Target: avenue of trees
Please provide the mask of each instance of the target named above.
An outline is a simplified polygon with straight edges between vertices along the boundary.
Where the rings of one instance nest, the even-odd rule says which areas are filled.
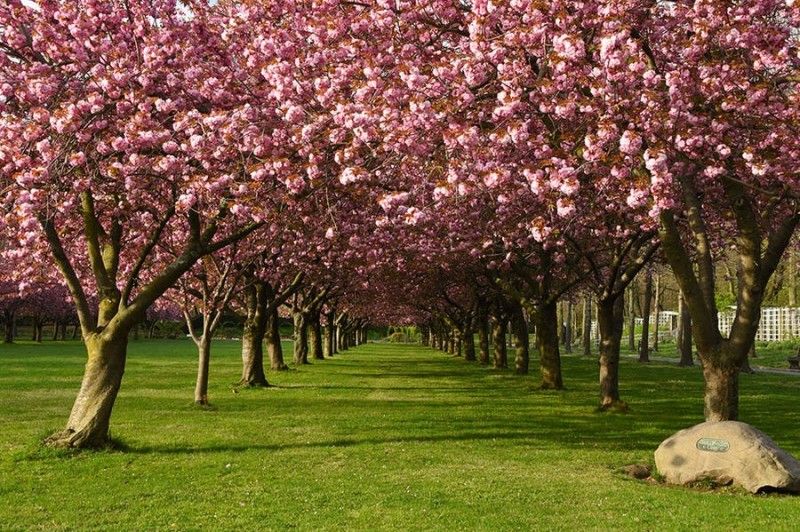
[[[20,306],[44,306],[50,321],[76,327],[88,353],[83,381],[65,428],[47,439],[54,446],[89,447],[105,445],[133,329],[162,315],[185,320],[199,353],[195,402],[206,404],[214,333],[226,311],[242,316],[242,386],[268,386],[268,373],[322,358],[364,341],[367,324],[417,325],[426,344],[526,375],[536,351],[543,389],[563,389],[557,303],[591,296],[597,308],[569,304],[568,312],[597,313],[599,333],[599,407],[626,408],[618,388],[625,298],[634,279],[652,278],[653,268],[671,269],[681,295],[683,344],[693,341],[703,368],[707,420],[738,419],[738,379],[753,344],[766,291],[793,242],[800,216],[799,4],[786,0],[620,0],[612,2],[445,0],[375,1],[7,0],[0,5],[0,195],[1,296],[7,325]],[[725,259],[737,313],[729,335],[718,329],[718,267]],[[281,315],[294,321],[294,353],[282,353],[279,327]]]

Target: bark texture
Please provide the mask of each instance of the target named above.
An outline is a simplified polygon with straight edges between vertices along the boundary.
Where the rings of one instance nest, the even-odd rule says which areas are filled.
[[[308,326],[309,339],[311,350],[311,357],[318,360],[324,359],[322,329],[319,314],[317,313],[309,317],[309,328]]]
[[[600,300],[598,304],[598,323],[600,330],[600,355],[599,359],[600,365],[599,375],[600,391],[600,410],[619,409],[626,409],[627,405],[620,399],[619,384],[619,370],[620,348],[624,319],[624,298],[620,296],[612,299]]]
[[[740,367],[736,365],[727,365],[720,363],[713,364],[703,363],[703,373],[705,381],[704,396],[704,410],[706,421],[722,421],[738,419],[739,401],[739,379]]]
[[[66,428],[48,438],[45,443],[54,447],[95,448],[104,447],[110,445],[109,428],[111,414],[121,383],[126,361],[128,337],[126,332],[117,336],[108,336],[98,333],[87,336],[85,343],[88,357],[80,390],[72,409]]]
[[[507,356],[506,338],[507,324],[506,319],[495,319],[492,323],[492,344],[494,356],[494,367],[499,369],[508,367]]]
[[[550,389],[559,390],[564,389],[559,348],[557,303],[554,301],[538,306],[533,313],[536,327],[536,340],[540,358],[540,367],[542,379],[541,384],[541,389]]]
[[[245,303],[247,313],[243,327],[242,340],[242,375],[239,384],[243,386],[256,387],[267,387],[268,383],[264,369],[263,341],[265,336],[268,317],[266,310],[266,299],[263,286],[258,282],[248,288]]]

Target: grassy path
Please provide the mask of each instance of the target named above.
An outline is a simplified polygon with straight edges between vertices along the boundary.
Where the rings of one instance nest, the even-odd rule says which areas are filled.
[[[191,403],[194,373],[193,345],[185,341],[133,342],[127,372],[111,425],[128,450],[66,456],[36,448],[37,437],[63,424],[79,382],[83,359],[79,345],[0,346],[0,529],[71,529],[94,528],[155,529],[484,529],[689,529],[713,525],[723,529],[794,529],[800,514],[800,499],[781,496],[756,497],[735,492],[711,493],[649,485],[619,475],[618,468],[629,463],[650,461],[656,445],[674,431],[699,421],[702,411],[699,370],[622,362],[622,394],[633,405],[630,414],[595,413],[595,361],[576,357],[565,357],[565,393],[536,391],[536,379],[490,370],[422,348],[371,344],[297,370],[270,375],[274,389],[233,391],[240,370],[236,343],[219,342],[212,357],[211,411],[197,410]],[[800,379],[747,374],[743,378],[742,418],[771,434],[786,450],[800,455],[800,427],[796,421],[800,405]]]

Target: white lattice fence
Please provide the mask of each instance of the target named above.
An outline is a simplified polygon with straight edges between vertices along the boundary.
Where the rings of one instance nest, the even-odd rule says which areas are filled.
[[[672,311],[661,311],[659,314],[659,327],[673,327],[675,324],[679,313]],[[655,322],[655,313],[653,313],[650,318],[649,323],[651,328]],[[644,320],[640,317],[635,318],[637,325],[643,325]]]
[[[786,340],[800,336],[800,309],[787,307],[781,308],[770,307],[763,308],[758,330],[756,337],[756,341],[770,342]],[[725,335],[729,334],[735,315],[735,311],[729,311],[725,312],[720,312],[718,319],[721,333]]]

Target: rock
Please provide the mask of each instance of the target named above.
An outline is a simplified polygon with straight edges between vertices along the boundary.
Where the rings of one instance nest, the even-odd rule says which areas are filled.
[[[655,461],[657,469],[668,483],[684,485],[703,480],[712,480],[721,484],[735,483],[753,493],[768,491],[800,492],[800,461],[781,449],[764,433],[747,424],[733,421],[706,422],[678,432],[664,441],[655,452]]]

